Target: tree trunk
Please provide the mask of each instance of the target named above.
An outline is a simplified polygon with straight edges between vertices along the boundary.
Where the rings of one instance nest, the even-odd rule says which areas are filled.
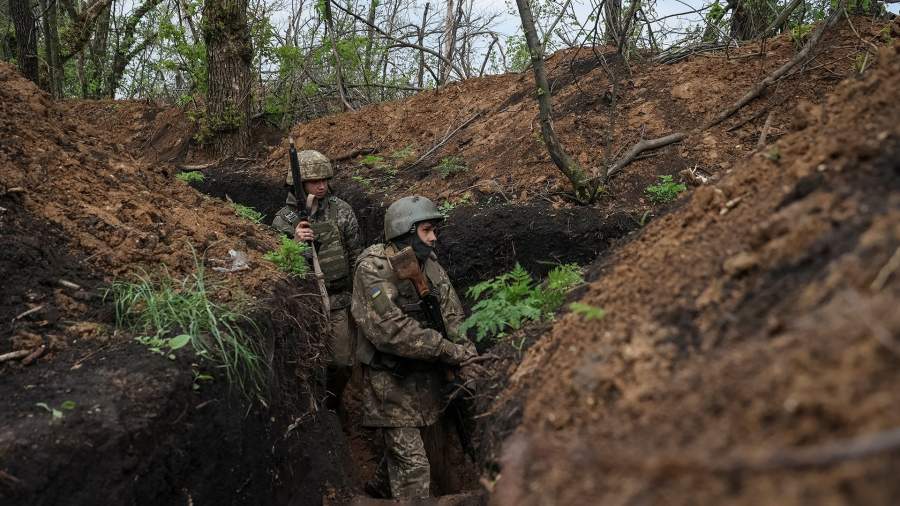
[[[419,52],[419,64],[417,74],[417,84],[418,88],[423,88],[424,84],[425,56],[425,52],[421,49]],[[424,38],[427,21],[428,12],[430,7],[430,3],[426,3],[423,14],[422,23],[418,31],[418,42],[419,46],[424,46]]]
[[[336,85],[343,111],[354,110],[348,99],[342,73],[342,63],[336,39],[330,1],[326,0],[324,4],[326,27],[331,44],[334,61]]]
[[[605,30],[603,39],[605,44],[615,44],[619,39],[619,33],[621,22],[622,0],[606,0],[604,4],[604,24]]]
[[[561,146],[555,133],[552,121],[552,99],[544,65],[543,52],[536,29],[528,0],[516,0],[522,24],[530,54],[537,88],[537,98],[539,106],[539,116],[543,140],[554,163],[570,181],[573,186],[575,197],[582,202],[587,201],[590,197],[584,172],[578,167]]]
[[[204,8],[203,33],[207,51],[208,68],[207,127],[210,131],[213,151],[218,157],[243,153],[248,150],[250,142],[249,120],[251,107],[250,86],[250,69],[252,62],[252,51],[247,20],[248,0],[206,0]]]
[[[39,3],[40,8],[43,13],[42,20],[48,68],[48,90],[55,99],[62,98],[62,81],[63,77],[61,65],[59,63],[59,41],[57,27],[57,4],[56,0],[49,0],[52,4],[48,3],[48,0],[40,0]]]
[[[17,61],[20,72],[27,78],[36,83],[38,82],[38,62],[36,28],[35,18],[30,0],[10,0],[9,4],[10,14],[15,26],[17,49]]]
[[[108,53],[107,55],[111,10],[112,6],[108,5],[100,13],[97,18],[97,25],[93,35],[93,39],[90,45],[90,63],[88,79],[89,92],[90,98],[100,98],[103,92],[107,67]]]
[[[453,0],[447,0],[447,8],[444,32],[444,37],[443,58],[449,62],[452,62],[455,43],[456,23],[456,2]],[[446,83],[449,78],[451,70],[450,66],[446,64],[441,66],[440,77],[440,84]]]
[[[752,0],[728,0],[728,4],[732,7],[731,27],[730,31],[731,37],[737,40],[750,40],[758,37],[764,33],[768,25],[767,16],[769,7],[765,2]]]
[[[371,67],[372,55],[372,49],[374,38],[374,28],[376,12],[376,8],[378,4],[377,0],[370,0],[369,10],[367,18],[367,38],[364,56],[363,71],[363,77],[366,85],[370,84],[371,79],[374,74]],[[371,92],[371,88],[367,86],[366,91],[367,97],[370,103],[372,99]]]

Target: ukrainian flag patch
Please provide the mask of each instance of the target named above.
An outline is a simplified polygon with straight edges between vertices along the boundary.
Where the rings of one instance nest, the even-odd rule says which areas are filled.
[[[382,294],[382,289],[378,287],[374,287],[370,289],[370,298],[374,300]]]

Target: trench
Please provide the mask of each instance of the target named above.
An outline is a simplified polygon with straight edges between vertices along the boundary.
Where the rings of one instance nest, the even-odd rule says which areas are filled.
[[[541,200],[520,205],[465,206],[454,209],[440,229],[437,253],[467,307],[471,302],[464,297],[465,289],[481,281],[508,271],[519,263],[534,275],[543,277],[554,265],[573,262],[583,265],[590,263],[639,226],[626,212],[609,214],[587,207],[555,209]],[[473,413],[485,409],[485,405],[466,405],[460,411],[466,419],[447,422],[435,448],[429,448],[433,463],[433,491],[439,494],[457,494],[480,489],[478,482],[482,466],[491,465],[502,440],[514,427],[517,417],[507,417],[499,424],[496,416],[477,423],[470,418]],[[346,413],[337,448],[347,448],[351,457],[348,480],[358,492],[363,482],[373,477],[379,453],[375,432],[360,427],[361,409],[359,377],[355,375],[345,394]],[[227,196],[236,202],[250,206],[266,215],[264,223],[269,223],[282,204],[286,189],[277,182],[247,181],[246,176],[224,166],[207,171],[205,181],[197,185],[198,190],[220,198]],[[365,246],[381,241],[383,218],[387,202],[383,195],[369,193],[354,181],[338,177],[332,189],[334,194],[351,204],[356,212]],[[468,441],[468,457],[461,452],[460,438]],[[531,337],[533,343],[546,328],[538,326]],[[435,466],[434,455],[445,455]],[[507,355],[511,356],[510,350],[500,350]]]

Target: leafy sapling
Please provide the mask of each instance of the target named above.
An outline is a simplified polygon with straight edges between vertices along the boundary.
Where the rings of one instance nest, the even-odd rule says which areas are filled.
[[[661,175],[657,184],[648,186],[645,190],[651,201],[658,204],[670,202],[676,199],[680,193],[686,191],[686,186],[681,183],[674,183],[672,175]]]
[[[295,241],[283,236],[281,246],[277,249],[269,252],[264,255],[265,259],[276,264],[280,270],[288,273],[293,276],[300,277],[305,276],[309,269],[304,253],[308,250],[309,246],[305,243]]]

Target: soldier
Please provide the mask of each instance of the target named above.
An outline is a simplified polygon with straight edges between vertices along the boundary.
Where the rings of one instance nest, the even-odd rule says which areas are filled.
[[[378,467],[375,481],[366,484],[366,491],[377,497],[416,498],[430,496],[430,465],[426,454],[421,430],[438,422],[444,403],[441,392],[445,377],[443,364],[457,366],[476,355],[475,346],[457,333],[464,314],[461,303],[445,271],[438,263],[433,250],[436,239],[435,227],[443,218],[431,200],[415,195],[397,200],[386,211],[384,225],[386,244],[372,245],[360,254],[354,276],[354,288],[351,312],[362,333],[356,353],[363,373],[363,425],[380,428],[386,451]],[[411,247],[433,293],[437,296],[449,340],[435,330],[422,309],[419,294],[409,279],[400,279],[390,260],[407,247]]]
[[[317,151],[305,150],[298,153],[299,167],[305,191],[315,197],[313,207],[309,210],[309,221],[301,221],[297,211],[298,204],[293,191],[293,179],[290,169],[287,173],[286,183],[289,190],[285,206],[277,213],[273,221],[273,227],[301,242],[314,241],[329,296],[331,329],[328,345],[330,354],[327,374],[328,406],[335,410],[340,404],[341,395],[350,377],[355,354],[355,330],[349,317],[352,283],[351,270],[362,247],[358,223],[352,208],[348,203],[330,194],[329,180],[335,175],[327,157]]]

